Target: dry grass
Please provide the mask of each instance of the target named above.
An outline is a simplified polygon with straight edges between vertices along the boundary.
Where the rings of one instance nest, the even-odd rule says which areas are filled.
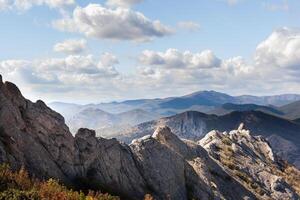
[[[16,172],[14,172],[10,169],[8,165],[0,165],[0,200],[42,200],[46,199],[49,200],[119,200],[119,197],[112,196],[108,194],[104,194],[99,192],[89,191],[88,194],[85,194],[81,191],[73,191],[62,185],[57,181],[53,179],[49,179],[48,181],[38,181],[40,180],[30,178],[26,170],[22,169]]]

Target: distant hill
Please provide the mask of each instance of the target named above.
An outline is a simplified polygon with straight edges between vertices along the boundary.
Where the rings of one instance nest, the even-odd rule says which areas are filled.
[[[141,109],[136,109],[116,114],[109,113],[97,108],[89,107],[79,112],[65,122],[69,125],[70,129],[74,134],[79,128],[84,127],[97,130],[102,129],[110,129],[114,127],[118,127],[121,129],[123,127],[133,126],[144,122],[153,120],[159,117]]]
[[[128,143],[130,143],[133,139],[144,136],[153,132],[157,126],[165,125],[170,127],[175,134],[182,138],[194,140],[199,140],[207,133],[212,130],[229,131],[238,126],[242,121],[250,131],[268,138],[271,143],[278,154],[296,165],[300,168],[300,125],[292,121],[264,113],[260,111],[242,111],[244,112],[236,111],[222,116],[210,115],[194,111],[189,111],[173,116],[159,119],[159,120],[143,123],[113,136]]]
[[[280,94],[282,95],[264,96],[258,96],[246,95],[236,96],[240,104],[251,104],[264,105],[268,105],[281,106],[300,100],[300,95],[296,94]]]
[[[236,111],[262,111],[262,112],[278,116],[283,116],[286,114],[275,107],[271,106],[264,106],[253,104],[237,104],[227,103],[225,104],[224,104],[219,107],[218,107],[213,110],[208,112],[208,114],[224,115]]]
[[[127,101],[106,103],[82,105],[59,103],[50,103],[49,106],[63,115],[67,119],[73,116],[82,110],[92,107],[98,109],[114,114],[131,111],[131,110],[140,109],[159,116],[170,116],[187,111],[197,111],[207,113],[225,114],[237,110],[248,110],[255,105],[247,105],[250,104],[255,104],[261,106],[266,106],[271,107],[271,109],[266,107],[255,108],[254,110],[260,110],[272,114],[280,115],[280,110],[276,112],[275,107],[269,105],[280,106],[291,103],[300,99],[300,95],[292,94],[287,94],[271,96],[252,96],[248,95],[236,96],[232,96],[227,94],[214,91],[200,91],[185,96],[164,98],[128,100]],[[231,105],[232,108],[227,108],[231,104],[247,104],[243,108]],[[229,104],[229,105],[226,105],[222,107],[223,104]]]
[[[233,97],[224,93],[221,93],[213,91],[199,91],[201,92],[192,93],[192,94],[167,100],[159,104],[160,108],[167,108],[182,109],[186,109],[191,107],[195,105],[210,106],[215,106],[230,102],[236,102],[236,99]]]
[[[300,101],[296,101],[296,102],[291,103],[283,106],[278,109],[283,112],[284,112],[286,117],[290,119],[296,119],[300,118]]]

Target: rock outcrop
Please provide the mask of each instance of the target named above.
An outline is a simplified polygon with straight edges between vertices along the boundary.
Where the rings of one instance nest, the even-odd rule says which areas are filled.
[[[201,139],[209,132],[213,130],[225,131],[229,132],[232,130],[237,128],[241,122],[244,122],[253,135],[261,135],[269,141],[275,154],[286,160],[300,169],[300,124],[286,119],[274,116],[258,111],[253,111],[233,112],[223,116],[209,115],[194,111],[190,111],[153,121],[143,123],[129,129],[120,131],[112,136],[129,144],[134,139],[153,133],[157,126],[165,125],[171,128],[172,132],[181,138],[197,141]]]
[[[288,180],[286,171],[287,167],[280,163],[265,140],[261,138],[253,137],[242,128],[225,136],[227,137],[237,156],[232,159],[245,159],[238,165],[239,169],[231,170],[221,159],[226,146],[218,145],[223,143],[223,134],[217,132],[211,133],[198,143],[178,138],[169,128],[164,126],[156,129],[155,133],[133,141],[130,145],[123,144],[114,139],[96,138],[94,130],[84,129],[79,129],[75,137],[72,136],[61,115],[51,110],[41,101],[33,103],[25,99],[14,84],[0,81],[0,163],[9,163],[15,170],[23,166],[33,175],[39,178],[56,178],[69,185],[86,189],[101,189],[128,199],[138,200],[143,198],[145,194],[150,194],[157,200],[170,199],[174,200],[195,199],[228,199],[232,200],[249,199],[265,199],[265,197],[287,199],[295,199],[299,198],[296,192],[300,181]],[[244,172],[246,169],[253,183],[259,183],[266,194],[261,195],[243,182],[235,172]],[[296,174],[300,172],[295,169],[295,171],[288,171]]]
[[[206,149],[211,157],[219,163],[219,165],[224,166],[225,170],[229,173],[231,177],[235,177],[238,181],[251,191],[260,199],[300,199],[295,190],[299,190],[299,182],[300,174],[298,170],[279,159],[273,152],[268,142],[262,136],[252,136],[249,131],[244,129],[243,124],[241,124],[237,130],[234,130],[228,133],[224,132],[212,131],[197,143]]]
[[[4,83],[0,82],[0,163],[8,162],[14,170],[23,166],[31,173],[33,173],[41,178],[54,177],[69,183],[70,182],[69,177],[77,174],[75,167],[76,160],[74,155],[75,151],[74,144],[74,139],[70,133],[67,126],[65,125],[63,117],[49,108],[41,101],[33,103],[23,97],[20,91],[13,83],[7,82]]]

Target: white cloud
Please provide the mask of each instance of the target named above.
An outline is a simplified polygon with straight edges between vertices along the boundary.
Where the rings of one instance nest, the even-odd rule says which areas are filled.
[[[75,5],[75,0],[0,0],[0,10],[11,10],[15,9],[20,10],[27,10],[33,7],[34,6],[38,6],[45,5],[50,7],[51,8],[63,8],[68,6]]]
[[[119,62],[119,61],[116,56],[110,53],[106,53],[108,52],[102,54],[100,59],[101,63],[101,65],[106,66],[113,66],[120,63]]]
[[[140,3],[144,0],[109,0],[105,3],[109,6],[116,7],[114,6],[119,7],[129,7],[136,4]]]
[[[75,54],[82,53],[86,48],[86,43],[87,43],[85,39],[69,39],[62,42],[55,44],[53,48],[55,52],[62,52],[68,54]]]
[[[220,59],[216,57],[212,51],[208,50],[203,51],[199,53],[194,54],[188,51],[182,52],[176,49],[169,49],[165,52],[157,52],[146,50],[140,55],[139,60],[141,64],[161,66],[165,68],[209,68],[220,67],[221,61]]]
[[[9,0],[0,0],[0,12],[1,10],[5,10],[9,9],[10,5],[10,4]]]
[[[194,32],[194,31],[198,31],[200,29],[200,25],[198,23],[191,21],[180,21],[182,22],[178,22],[177,26],[181,29],[183,29]]]
[[[48,83],[52,82],[59,85],[60,84],[69,83],[70,81],[79,82],[83,78],[93,80],[96,82],[101,79],[106,80],[115,78],[120,74],[114,67],[117,62],[110,61],[100,59],[96,59],[91,55],[84,56],[78,55],[70,55],[64,58],[52,58],[37,60],[30,61],[26,60],[6,60],[0,62],[0,66],[1,72],[5,75],[14,79],[18,79],[25,80],[29,84],[39,84],[43,82]],[[113,58],[113,54],[104,54],[109,55]],[[73,79],[76,78],[77,80]]]
[[[156,37],[161,37],[172,34],[172,30],[168,27],[164,25],[159,21],[152,21],[145,17],[142,13],[123,8],[110,9],[102,6],[98,4],[90,4],[85,7],[77,7],[73,12],[72,18],[64,18],[60,20],[54,21],[53,25],[58,29],[65,31],[78,32],[90,37],[101,39],[123,40],[142,41],[147,41],[152,39]]]
[[[273,66],[279,68],[287,68],[291,69],[300,70],[300,29],[280,28],[272,33],[266,40],[260,43],[257,47],[255,55],[255,60],[257,65],[264,66]]]

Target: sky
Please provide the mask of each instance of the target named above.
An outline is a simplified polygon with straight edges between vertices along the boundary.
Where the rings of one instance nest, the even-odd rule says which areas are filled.
[[[234,95],[248,94],[257,95],[269,95],[287,93],[300,93],[300,1],[294,0],[189,0],[185,1],[175,0],[66,0],[0,0],[0,72],[4,80],[14,82],[21,90],[24,96],[32,100],[42,99],[46,102],[60,101],[78,103],[93,103],[142,98],[153,98],[183,95],[200,90],[214,90]]]

